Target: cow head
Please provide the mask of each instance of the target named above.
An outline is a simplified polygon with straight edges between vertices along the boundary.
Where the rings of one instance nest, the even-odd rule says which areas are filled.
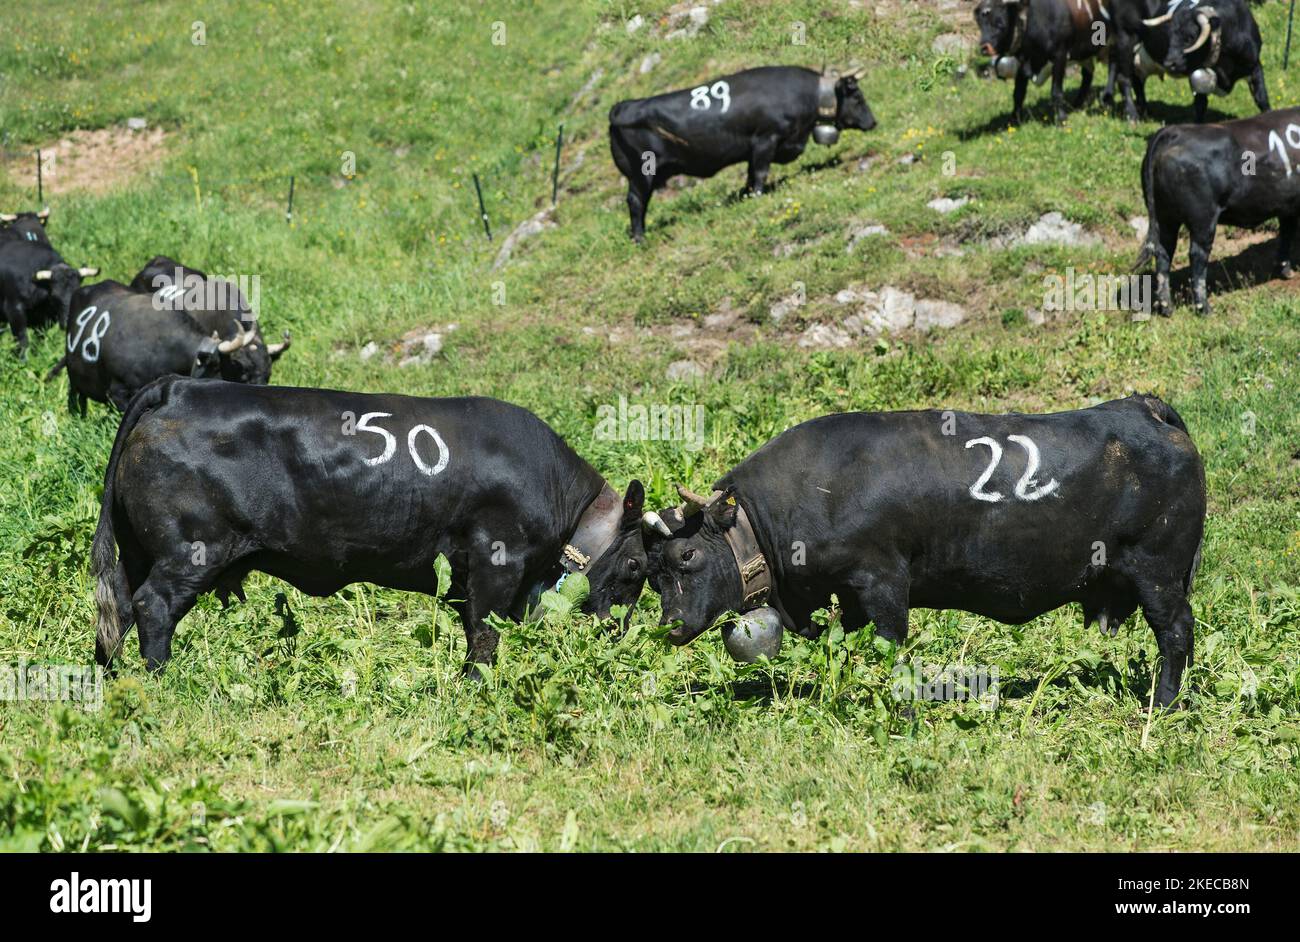
[[[734,488],[715,492],[705,500],[678,488],[685,501],[680,508],[659,514],[671,535],[664,538],[654,555],[653,586],[662,598],[661,625],[681,622],[668,633],[668,639],[675,645],[686,644],[709,628],[725,611],[740,610],[743,603],[743,587],[733,552],[725,534],[737,523],[738,507],[733,498]]]
[[[45,295],[46,303],[54,308],[61,329],[67,329],[71,299],[80,286],[83,279],[98,275],[99,269],[95,267],[74,268],[61,261],[49,268],[36,271],[32,277],[33,282]]]
[[[974,11],[974,18],[980,30],[980,53],[992,57],[1010,54],[1017,21],[1021,14],[1022,5],[1027,0],[980,0]]]
[[[1207,6],[1181,7],[1174,12],[1168,26],[1169,32],[1169,45],[1163,64],[1166,71],[1180,75],[1186,74],[1204,65],[1209,66],[1218,57],[1215,53],[1221,37],[1221,21],[1219,13],[1212,7]]]
[[[618,532],[614,540],[593,564],[587,574],[591,591],[581,610],[601,618],[607,617],[613,605],[627,606],[630,610],[637,602],[647,578],[648,562],[643,531],[644,487],[640,481],[632,479],[623,500],[623,510]]]
[[[235,336],[223,341],[217,332],[200,342],[191,371],[191,376],[199,378],[219,377],[229,381],[253,384],[266,384],[270,374],[270,357],[256,328],[245,329],[239,321],[234,321],[236,332]]]
[[[48,207],[38,212],[0,213],[0,232],[13,237],[49,245],[49,241],[43,226],[47,223],[50,211]]]
[[[849,74],[839,79],[835,86],[837,110],[835,123],[837,128],[869,131],[875,127],[877,122],[859,87],[856,74]]]

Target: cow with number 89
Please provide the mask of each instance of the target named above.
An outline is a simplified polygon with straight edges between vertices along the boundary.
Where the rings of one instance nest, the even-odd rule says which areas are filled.
[[[459,609],[468,643],[467,673],[493,661],[498,638],[489,616],[521,618],[544,589],[580,572],[591,589],[582,609],[600,617],[636,602],[646,578],[647,560],[641,535],[644,488],[633,480],[623,498],[546,424],[523,408],[488,398],[424,398],[165,377],[143,389],[130,403],[111,450],[92,552],[98,614],[96,652],[99,664],[110,665],[133,624],[148,668],[157,670],[169,659],[177,622],[209,591],[243,600],[242,581],[252,570],[268,573],[311,595],[327,596],[356,581],[433,595],[438,589],[437,557],[444,554],[451,566],[449,598]]]
[[[1300,108],[1289,108],[1222,123],[1166,126],[1149,139],[1141,170],[1142,189],[1148,213],[1148,232],[1135,268],[1141,268],[1154,258],[1157,274],[1156,311],[1167,316],[1172,308],[1170,271],[1181,228],[1188,228],[1190,239],[1189,253],[1193,299],[1198,314],[1210,314],[1207,285],[1208,261],[1219,223],[1253,229],[1274,218],[1279,222],[1274,271],[1276,277],[1292,278],[1291,249],[1300,216]]]
[[[785,628],[813,638],[819,631],[811,616],[837,597],[847,631],[874,624],[877,635],[902,644],[911,608],[959,609],[1016,625],[1075,601],[1081,604],[1085,620],[1112,634],[1140,606],[1156,638],[1162,662],[1153,700],[1162,708],[1178,701],[1183,670],[1192,660],[1194,618],[1188,599],[1200,555],[1206,504],[1203,464],[1182,420],[1171,406],[1152,396],[1133,396],[1082,410],[1043,415],[993,415],[932,411],[830,415],[800,424],[767,443],[718,480],[707,498],[681,488],[682,506],[647,515],[652,586],[659,592],[669,641],[685,645],[726,613],[773,608]]]
[[[858,85],[859,71],[840,76],[826,75],[801,67],[761,67],[733,74],[695,87],[615,104],[609,113],[611,149],[614,161],[627,182],[632,239],[643,242],[645,213],[652,194],[676,174],[710,178],[725,167],[748,160],[747,191],[763,194],[771,165],[791,163],[803,153],[810,135],[823,145],[834,144],[843,129],[871,130],[877,123]]]

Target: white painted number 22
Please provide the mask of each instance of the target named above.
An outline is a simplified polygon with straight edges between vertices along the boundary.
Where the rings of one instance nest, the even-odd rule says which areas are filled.
[[[1060,483],[1054,478],[1044,485],[1038,485],[1035,478],[1041,463],[1039,449],[1029,437],[1018,435],[1008,435],[1007,440],[1021,446],[1027,454],[1027,466],[1014,488],[1015,497],[1027,501],[1036,501],[1054,492]],[[983,490],[1001,461],[1003,448],[994,438],[980,437],[965,442],[965,448],[969,449],[976,445],[984,445],[990,449],[991,457],[990,463],[981,475],[969,489],[970,496],[974,499],[991,503],[1001,501],[1005,495],[996,491],[991,492]]]
[[[691,107],[695,110],[709,110],[714,99],[721,102],[720,113],[726,113],[729,109],[731,100],[728,82],[720,80],[714,83],[711,87],[707,85],[701,85],[691,90]]]
[[[449,450],[437,430],[422,424],[413,427],[407,434],[407,447],[412,460],[420,472],[428,476],[440,474],[447,466],[449,461]],[[391,417],[391,413],[372,412],[362,415],[354,428],[358,431],[364,431],[381,436],[385,443],[383,452],[378,457],[363,459],[368,466],[382,465],[392,459],[396,451],[397,439],[391,432],[379,426],[370,424],[371,420]],[[420,433],[425,433],[432,439],[438,450],[438,460],[431,466],[424,462],[417,452],[416,441]]]

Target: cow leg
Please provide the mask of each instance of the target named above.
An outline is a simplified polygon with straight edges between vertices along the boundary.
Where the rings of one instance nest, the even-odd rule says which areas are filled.
[[[1207,316],[1211,313],[1207,286],[1208,262],[1212,248],[1217,224],[1217,212],[1207,225],[1190,228],[1191,243],[1189,251],[1193,289],[1193,298],[1198,315]]]
[[[1107,107],[1113,107],[1114,103],[1114,94],[1119,71],[1113,59],[1107,62],[1107,81],[1101,97],[1102,103]]]
[[[1157,215],[1155,223],[1158,229],[1158,238],[1155,243],[1154,251],[1156,264],[1156,288],[1155,307],[1156,313],[1166,317],[1171,315],[1173,307],[1170,276],[1173,258],[1176,251],[1180,225],[1176,219],[1163,220]]]
[[[1064,96],[1064,82],[1068,58],[1064,51],[1057,55],[1053,62],[1051,96],[1054,118],[1057,124],[1064,124],[1068,116]]]
[[[69,376],[68,383],[67,404],[69,413],[76,417],[78,411],[78,393],[72,381],[71,376]],[[81,413],[84,418],[84,405]]]
[[[1275,276],[1284,279],[1290,279],[1293,275],[1291,260],[1291,254],[1292,244],[1300,218],[1296,216],[1279,218],[1279,234],[1277,242],[1277,255],[1275,269]]]
[[[1204,122],[1208,108],[1208,95],[1199,93],[1194,95],[1194,119],[1195,123],[1199,124]]]
[[[78,394],[77,398],[78,402],[80,417],[85,419],[87,412],[87,396],[83,394]]]
[[[1028,65],[1024,63],[1016,74],[1014,79],[1012,124],[1022,124],[1026,117],[1024,105],[1027,90],[1030,77],[1027,71]]]
[[[107,391],[107,397],[110,403],[120,411],[124,413],[135,391],[117,382],[113,382]]]
[[[1136,123],[1139,116],[1133,100],[1134,85],[1137,80],[1136,71],[1133,64],[1135,45],[1133,38],[1126,35],[1116,36],[1116,43],[1110,58],[1110,67],[1112,72],[1111,86],[1118,82],[1120,90],[1126,118],[1131,123]]]
[[[488,624],[486,619],[489,614],[508,616],[522,586],[524,570],[523,563],[509,560],[499,565],[493,564],[485,557],[470,559],[470,571],[466,583],[466,601],[459,607],[467,642],[467,655],[464,671],[470,677],[478,678],[477,664],[493,665],[500,634]]]
[[[1093,60],[1087,60],[1081,64],[1081,71],[1082,81],[1073,103],[1075,109],[1082,109],[1086,104],[1093,84],[1095,65]]]
[[[1145,92],[1145,79],[1139,75],[1134,75],[1133,88],[1134,98],[1136,105],[1136,114],[1137,118],[1147,118],[1148,108]],[[1131,116],[1130,120],[1135,120]]]
[[[629,180],[627,200],[630,216],[631,236],[636,243],[640,244],[644,242],[645,224],[645,213],[653,191],[652,186],[644,180],[634,178]]]
[[[769,172],[777,147],[777,140],[772,137],[764,137],[753,142],[748,166],[747,189],[756,196],[764,193]]]
[[[908,578],[901,566],[886,575],[865,574],[855,579],[844,602],[845,630],[855,630],[869,623],[874,624],[876,635],[900,645],[905,641],[908,631]]]
[[[1154,698],[1155,705],[1162,708],[1171,708],[1178,699],[1184,669],[1192,664],[1194,649],[1194,617],[1182,587],[1175,579],[1174,585],[1161,587],[1149,585],[1138,587],[1144,616],[1154,632],[1161,657],[1161,665]]]
[[[161,670],[170,658],[172,639],[178,622],[193,606],[199,594],[205,590],[206,573],[186,562],[179,565],[155,564],[148,577],[133,596],[133,606],[141,653],[145,660],[147,669],[155,672]]]
[[[1266,112],[1270,110],[1270,105],[1262,65],[1257,63],[1249,78],[1249,84],[1253,99],[1261,112]]]
[[[20,304],[15,300],[6,300],[4,313],[7,321],[16,340],[18,356],[22,359],[26,358],[28,343],[27,325],[25,313]]]

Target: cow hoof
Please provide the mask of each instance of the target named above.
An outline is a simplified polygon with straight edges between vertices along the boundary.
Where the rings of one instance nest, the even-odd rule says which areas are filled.
[[[1157,302],[1154,306],[1154,312],[1159,316],[1166,318],[1172,317],[1172,307],[1170,303],[1166,302]]]
[[[1195,305],[1195,311],[1198,316],[1203,317],[1209,317],[1211,314],[1211,309],[1208,301]]]
[[[1280,265],[1275,271],[1275,277],[1284,280],[1291,280],[1295,274],[1291,264],[1288,262]]]

